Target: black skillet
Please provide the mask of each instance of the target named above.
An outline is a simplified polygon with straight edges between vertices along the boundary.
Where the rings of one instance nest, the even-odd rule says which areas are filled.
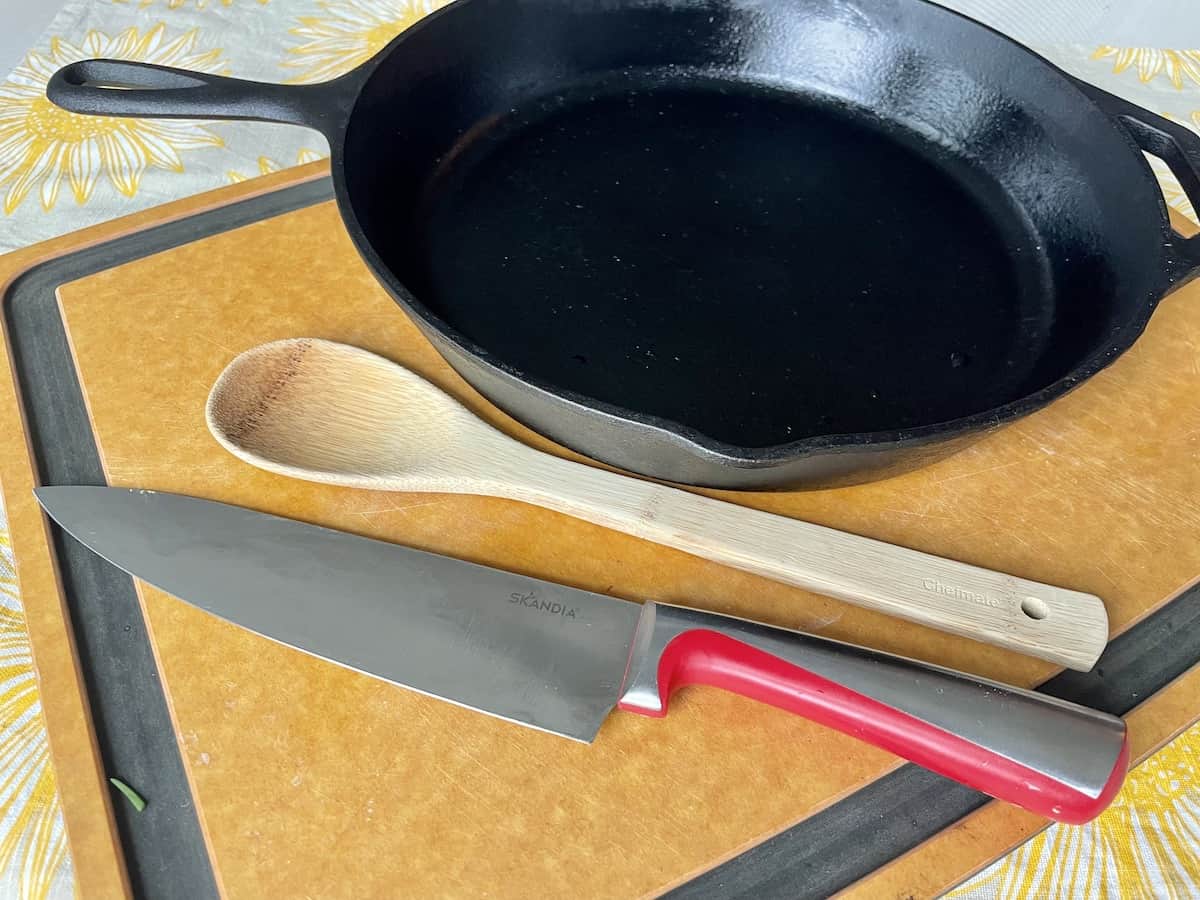
[[[665,480],[733,488],[781,487],[864,480],[943,456],[985,430],[1036,410],[1100,370],[1134,342],[1161,297],[1197,273],[1200,242],[1174,233],[1143,149],[1164,159],[1194,202],[1200,203],[1200,139],[1184,128],[1073,79],[1025,48],[969,19],[920,0],[461,0],[405,31],[372,60],[335,81],[309,86],[274,86],[115,60],[75,62],[52,77],[47,96],[70,111],[118,116],[265,119],[311,126],[329,138],[336,195],[347,229],[369,266],[450,363],[488,398],[540,432],[597,459]]]

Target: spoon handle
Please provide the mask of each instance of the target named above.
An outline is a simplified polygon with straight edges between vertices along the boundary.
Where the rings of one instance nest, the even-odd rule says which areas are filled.
[[[656,484],[551,457],[541,457],[536,477],[530,477],[534,459],[523,459],[525,469],[519,485],[512,481],[504,494],[739,569],[931,627],[1085,671],[1092,667],[1108,641],[1108,619],[1102,601],[1094,595],[1057,587]]]

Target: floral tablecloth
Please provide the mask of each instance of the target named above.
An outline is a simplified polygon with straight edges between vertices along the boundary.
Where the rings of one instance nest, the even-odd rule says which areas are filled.
[[[116,216],[323,156],[328,152],[322,138],[301,129],[258,124],[80,118],[54,108],[44,97],[45,81],[56,68],[70,61],[96,56],[139,60],[269,81],[310,82],[325,80],[356,66],[441,2],[426,0],[70,0],[20,66],[0,86],[0,251],[13,249]],[[1094,897],[1200,897],[1200,726],[1185,734],[1133,772],[1113,808],[1089,826],[1054,826],[955,891],[954,898]],[[1200,4],[1195,0],[942,0],[949,5],[1014,36],[1073,73],[1200,131],[1200,48]],[[0,896],[65,897],[73,895],[71,863],[59,808],[7,534],[0,517],[0,877]],[[1178,185],[1162,164],[1152,160],[1169,204],[1195,217]]]

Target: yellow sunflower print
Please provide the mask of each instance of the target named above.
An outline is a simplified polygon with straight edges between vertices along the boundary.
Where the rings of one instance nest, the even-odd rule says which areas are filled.
[[[221,138],[200,124],[181,120],[153,120],[75,115],[59,109],[45,98],[45,85],[55,70],[65,64],[92,57],[135,60],[217,73],[225,71],[219,49],[198,49],[196,28],[169,40],[164,22],[144,32],[133,26],[113,36],[91,29],[79,45],[61,38],[52,38],[48,53],[30,52],[23,64],[0,87],[0,190],[4,190],[3,208],[6,215],[15,211],[37,185],[43,210],[54,208],[65,177],[78,204],[85,204],[92,195],[102,171],[120,194],[133,197],[148,166],[182,173],[181,151],[222,144]]]
[[[369,59],[397,35],[429,13],[446,4],[450,0],[317,0],[324,15],[299,17],[298,24],[288,32],[304,41],[288,51],[294,57],[281,65],[303,70],[286,80],[291,83],[307,83],[328,80],[344,73]]]
[[[265,175],[282,170],[285,166],[274,159],[264,156],[260,156],[257,161],[258,169],[258,175]],[[297,154],[295,165],[302,165],[324,158],[326,154],[306,148],[301,148]],[[238,170],[230,170],[226,173],[229,183],[239,183],[247,180],[251,177]]]
[[[28,638],[17,594],[17,586],[8,534],[0,529],[0,683],[4,684],[0,697],[0,771],[5,774],[0,786],[0,820],[7,826],[0,836],[0,872],[19,883],[21,897],[45,898],[68,853],[67,844],[39,699]]]
[[[1167,205],[1182,213],[1193,221],[1197,221],[1197,215],[1178,180],[1165,163],[1155,157],[1147,156],[1148,161],[1158,181]]]
[[[1181,50],[1140,47],[1117,47],[1105,45],[1098,48],[1092,55],[1092,59],[1114,58],[1113,72],[1119,74],[1132,67],[1136,67],[1139,79],[1144,83],[1148,83],[1161,74],[1165,74],[1177,90],[1182,90],[1185,78],[1200,86],[1200,49]]]
[[[947,897],[956,900],[1069,900],[1079,897],[1098,898],[1191,898],[1200,896],[1200,862],[1195,849],[1200,840],[1200,804],[1192,787],[1200,773],[1200,729],[1192,729],[1133,771],[1110,809],[1086,826],[1053,826]]]

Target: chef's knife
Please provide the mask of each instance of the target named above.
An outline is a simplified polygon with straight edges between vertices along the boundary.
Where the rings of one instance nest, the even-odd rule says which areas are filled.
[[[78,486],[39,488],[36,495],[47,512],[76,539],[123,570],[228,621],[331,662],[507,720],[589,742],[613,707],[648,716],[663,716],[672,690],[689,683],[715,686],[789,710],[898,754],[945,776],[1053,819],[1077,824],[1098,815],[1120,788],[1129,759],[1123,720],[1054,698],[888,654],[718,614],[651,602],[639,604],[223,504],[153,491]]]

